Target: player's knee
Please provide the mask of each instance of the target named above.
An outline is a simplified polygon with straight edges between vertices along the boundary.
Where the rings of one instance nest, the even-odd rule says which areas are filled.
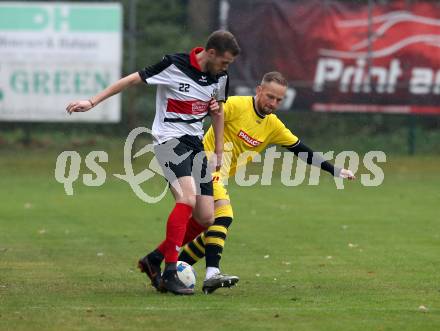
[[[197,222],[204,227],[206,227],[206,228],[214,224],[214,215],[213,211],[208,210],[204,210],[203,213],[199,213],[196,215],[194,215]]]
[[[214,218],[209,218],[211,219],[201,219],[200,221],[198,220],[200,225],[201,225],[206,228],[207,228],[214,224]]]

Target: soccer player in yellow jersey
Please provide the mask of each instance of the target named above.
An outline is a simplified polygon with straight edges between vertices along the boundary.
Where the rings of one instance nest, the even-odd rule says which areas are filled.
[[[215,203],[215,220],[214,224],[192,241],[187,244],[180,253],[179,260],[193,264],[205,255],[207,269],[203,289],[204,293],[211,293],[221,287],[229,287],[235,285],[240,279],[236,276],[221,274],[219,264],[228,230],[233,220],[233,212],[229,196],[222,182],[223,179],[234,175],[238,167],[243,166],[251,159],[238,157],[249,150],[260,153],[269,145],[282,145],[300,157],[304,156],[304,160],[309,164],[317,166],[335,176],[350,179],[356,178],[350,170],[337,168],[316,154],[299,140],[278,118],[274,113],[279,107],[283,100],[287,89],[287,80],[278,72],[270,72],[264,75],[261,84],[257,87],[255,96],[230,96],[224,106],[224,138],[225,146],[232,144],[232,150],[225,153],[220,171],[213,174],[214,199]],[[213,129],[211,126],[203,139],[205,151],[214,151],[215,142]]]

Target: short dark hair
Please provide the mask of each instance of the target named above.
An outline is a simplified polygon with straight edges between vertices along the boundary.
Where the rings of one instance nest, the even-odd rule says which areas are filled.
[[[262,79],[261,84],[273,82],[275,82],[283,86],[287,87],[288,85],[288,83],[284,76],[279,72],[276,71],[265,73]]]
[[[231,53],[233,56],[237,56],[241,51],[237,41],[233,34],[228,31],[224,30],[217,30],[212,33],[208,38],[205,48],[206,50],[213,49],[219,53],[223,54],[227,51]]]

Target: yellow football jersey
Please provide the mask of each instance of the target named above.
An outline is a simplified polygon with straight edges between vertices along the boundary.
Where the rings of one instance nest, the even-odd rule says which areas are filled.
[[[251,160],[251,157],[239,157],[246,152],[253,151],[260,153],[269,145],[292,146],[300,140],[281,122],[275,114],[271,114],[262,118],[256,113],[254,105],[254,98],[251,96],[231,96],[224,105],[224,139],[225,147],[223,164],[220,172],[222,177],[233,176],[238,167],[242,166]],[[205,135],[203,142],[206,152],[214,152],[214,134],[212,125]]]

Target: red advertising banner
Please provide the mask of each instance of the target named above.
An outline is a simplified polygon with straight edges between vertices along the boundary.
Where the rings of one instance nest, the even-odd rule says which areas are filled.
[[[229,27],[239,40],[243,53],[238,59],[231,74],[231,83],[241,92],[245,86],[253,87],[265,72],[276,70],[284,74],[290,83],[291,91],[289,109],[307,109],[324,112],[372,112],[440,114],[440,4],[435,1],[423,1],[411,3],[404,1],[391,1],[387,4],[349,3],[345,1],[298,1],[279,0],[275,1],[232,1],[229,13]]]

